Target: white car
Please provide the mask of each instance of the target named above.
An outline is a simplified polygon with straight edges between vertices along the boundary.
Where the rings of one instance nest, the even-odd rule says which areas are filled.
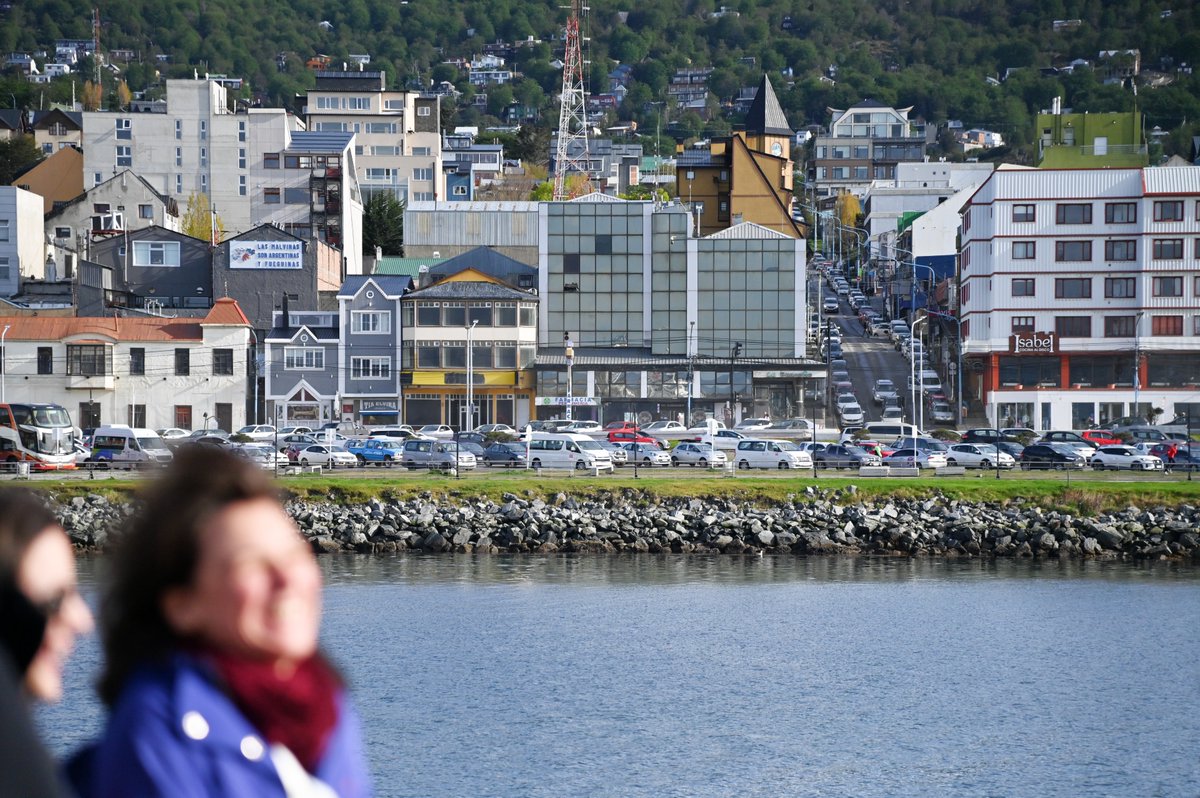
[[[951,445],[946,455],[947,465],[960,465],[971,468],[993,469],[999,461],[999,467],[1003,469],[1011,469],[1015,467],[1015,459],[1008,453],[997,450],[996,446],[992,444],[978,444],[968,443]]]
[[[1123,445],[1119,446],[1102,446],[1091,457],[1090,463],[1093,469],[1098,470],[1112,469],[1117,470],[1123,469],[1148,471],[1152,470],[1161,471],[1165,468],[1163,462],[1159,457],[1141,453],[1132,447]]]
[[[255,441],[266,441],[273,440],[276,434],[276,428],[271,425],[248,425],[239,429],[235,434],[246,436]]]
[[[422,426],[417,431],[420,435],[431,438],[448,439],[453,438],[454,433],[454,429],[448,425],[440,424],[431,424]]]
[[[638,443],[628,443],[624,445],[627,454],[629,463],[645,467],[662,466],[666,467],[672,464],[671,457],[667,452],[657,448],[654,444]]]
[[[903,422],[903,411],[899,406],[893,405],[889,405],[882,410],[881,417],[881,421],[892,421]]]
[[[516,438],[520,434],[510,425],[499,423],[494,424],[484,424],[476,427],[473,431],[482,435],[495,434],[505,434]]]
[[[287,435],[311,435],[313,432],[312,428],[307,426],[287,426],[279,429],[278,433],[281,438]]]
[[[729,461],[724,451],[714,448],[710,443],[681,442],[670,453],[673,466],[685,464],[704,468],[712,466],[717,467],[723,466]]]
[[[270,470],[290,466],[290,461],[287,455],[274,449],[271,445],[249,443],[232,449],[234,453],[244,457],[264,469]]]
[[[897,450],[883,460],[884,465],[915,468],[941,468],[949,464],[945,454],[941,452],[918,449],[907,448]]]
[[[862,408],[857,403],[845,405],[838,405],[842,423],[855,425],[863,423],[865,417]]]
[[[747,439],[740,442],[732,455],[739,469],[761,468],[794,469],[813,468],[813,459],[810,453],[791,441],[759,439]]]
[[[896,395],[896,388],[892,380],[888,379],[880,379],[875,381],[872,391],[872,396],[876,404],[884,404],[886,398],[894,398]]]
[[[710,436],[706,434],[701,435],[699,442],[709,443],[720,449],[728,451],[735,450],[739,442],[747,437],[741,433],[733,430],[723,429],[718,429],[715,436]]]
[[[823,301],[823,309],[828,313],[836,313],[839,307],[839,303],[836,297],[826,297]]]
[[[687,428],[681,422],[670,420],[655,421],[641,428],[646,432],[685,432]]]
[[[168,428],[166,429],[158,430],[158,434],[162,439],[167,440],[186,438],[191,435],[190,431],[179,428]]]
[[[745,418],[735,425],[734,429],[744,431],[750,431],[768,429],[771,425],[770,419],[766,418]]]
[[[315,444],[301,449],[297,456],[297,461],[302,465],[320,465],[332,469],[339,466],[350,467],[356,467],[358,463],[357,458],[343,447],[323,444]]]
[[[577,420],[561,429],[560,432],[587,434],[602,432],[604,428],[599,422],[588,420]]]
[[[954,419],[954,414],[949,404],[945,402],[934,402],[931,406],[929,412],[930,420],[935,423],[953,423]]]

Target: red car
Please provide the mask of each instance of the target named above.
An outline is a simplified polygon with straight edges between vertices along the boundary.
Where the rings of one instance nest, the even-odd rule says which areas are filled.
[[[624,444],[629,443],[658,443],[658,439],[640,433],[636,427],[632,427],[624,429],[614,430],[608,433],[608,441]]]
[[[1108,430],[1088,430],[1081,433],[1081,436],[1086,440],[1099,446],[1118,445],[1122,445],[1124,442],[1117,438]]]
[[[605,429],[609,431],[620,431],[624,430],[637,431],[639,428],[635,422],[625,421],[613,421],[605,425]]]

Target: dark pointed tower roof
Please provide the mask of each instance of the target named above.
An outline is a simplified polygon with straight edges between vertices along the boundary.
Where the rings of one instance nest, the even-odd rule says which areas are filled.
[[[794,131],[790,128],[767,75],[764,74],[757,92],[748,112],[745,123],[746,132],[769,135],[779,135],[791,137]]]

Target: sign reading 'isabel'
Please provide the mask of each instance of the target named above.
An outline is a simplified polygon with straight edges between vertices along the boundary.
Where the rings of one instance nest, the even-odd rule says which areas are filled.
[[[1052,332],[1029,332],[1010,335],[1010,350],[1013,355],[1026,354],[1051,354],[1059,352],[1057,335]]]

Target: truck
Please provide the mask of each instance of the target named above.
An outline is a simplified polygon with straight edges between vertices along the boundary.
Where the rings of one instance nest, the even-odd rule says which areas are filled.
[[[401,461],[403,454],[403,442],[398,440],[373,438],[363,441],[348,443],[346,449],[357,458],[360,467],[365,467],[368,463],[372,463],[377,467],[392,467],[393,463]]]

